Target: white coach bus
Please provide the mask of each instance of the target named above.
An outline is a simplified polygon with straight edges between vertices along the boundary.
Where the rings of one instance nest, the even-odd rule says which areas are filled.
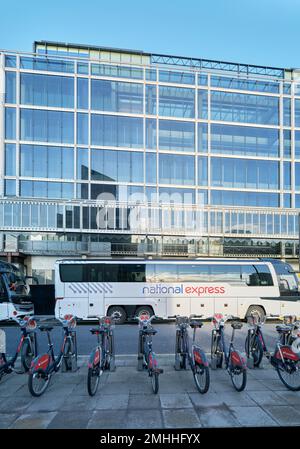
[[[300,314],[300,296],[298,287],[299,281],[290,265],[274,259],[256,259],[240,260],[234,259],[158,260],[151,259],[145,260],[136,259],[132,260],[68,260],[56,261],[55,273],[56,316],[62,316],[70,312],[86,320],[91,315],[110,315],[117,312],[120,324],[133,317],[147,311],[152,314],[165,318],[176,315],[185,315],[196,314],[208,317],[216,313],[231,314],[244,319],[249,312],[255,310],[262,316],[267,315]]]

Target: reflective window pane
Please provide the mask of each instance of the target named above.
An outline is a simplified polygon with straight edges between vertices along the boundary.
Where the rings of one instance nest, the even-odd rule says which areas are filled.
[[[207,119],[208,117],[208,95],[207,90],[200,90],[199,88],[198,93],[198,118],[201,119]]]
[[[43,106],[69,108],[74,108],[74,79],[70,77],[54,76],[37,74],[21,73],[21,104]]]
[[[5,175],[8,176],[16,176],[16,148],[15,144],[6,144],[5,147]]]
[[[190,156],[173,155],[165,154],[159,154],[159,171],[160,183],[165,184],[174,184],[191,185],[195,184],[195,176],[194,157]]]
[[[132,148],[143,148],[143,118],[112,116],[91,114],[91,142],[93,145],[106,146],[127,147]]]
[[[16,103],[16,72],[10,72],[7,71],[5,75],[5,102],[13,104]]]
[[[186,122],[179,121],[159,120],[159,149],[162,150],[184,151],[188,151],[195,152],[195,127],[194,123]]]
[[[211,160],[211,182],[212,186],[243,188],[250,188],[275,189],[279,189],[279,163],[276,161],[254,160],[225,158],[216,158],[214,156]]]
[[[238,122],[279,125],[279,101],[277,97],[258,95],[237,94],[228,92],[211,91],[211,119],[216,120],[234,122]]]
[[[21,140],[64,143],[74,143],[74,124],[73,113],[69,112],[39,110],[21,109],[20,114],[21,126],[20,128]]]
[[[215,124],[211,124],[211,152],[216,153],[256,156],[260,156],[279,157],[279,130],[275,129],[228,125]]]
[[[88,114],[82,113],[77,113],[77,143],[83,145],[88,145]]]
[[[119,82],[104,80],[92,80],[91,85],[91,109],[96,110],[118,112],[138,113],[143,114],[143,84]]]
[[[77,108],[80,109],[88,109],[88,79],[84,78],[77,78]]]
[[[10,140],[14,140],[16,137],[16,109],[14,108],[5,108],[5,138]]]
[[[175,87],[163,86],[159,86],[159,115],[164,116],[186,118],[195,118],[195,91],[192,89]]]
[[[77,179],[88,180],[89,167],[88,156],[88,149],[82,148],[78,148],[77,151]]]

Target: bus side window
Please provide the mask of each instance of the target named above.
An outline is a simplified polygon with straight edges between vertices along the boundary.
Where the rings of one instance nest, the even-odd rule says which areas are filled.
[[[246,265],[242,266],[242,279],[245,284],[249,286],[259,286],[260,284],[259,276],[256,270],[253,265]]]
[[[260,283],[260,285],[265,286],[270,286],[274,285],[271,273],[267,265],[256,265],[255,268],[257,269],[259,277]]]
[[[90,264],[88,265],[89,277],[89,282],[102,282],[103,280],[103,265],[101,264]]]

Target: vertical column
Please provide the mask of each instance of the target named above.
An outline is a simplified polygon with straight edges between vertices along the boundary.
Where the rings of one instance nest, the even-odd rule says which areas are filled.
[[[5,110],[4,106],[5,102],[5,69],[4,71],[5,63],[5,55],[2,53],[0,53],[0,197],[4,195],[4,129],[5,131],[4,124],[4,118]]]

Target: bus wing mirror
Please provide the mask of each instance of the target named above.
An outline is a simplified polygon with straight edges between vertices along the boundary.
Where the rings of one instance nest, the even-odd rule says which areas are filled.
[[[34,276],[26,276],[25,278],[26,282],[28,279],[32,279],[36,284],[39,284],[38,278]]]

